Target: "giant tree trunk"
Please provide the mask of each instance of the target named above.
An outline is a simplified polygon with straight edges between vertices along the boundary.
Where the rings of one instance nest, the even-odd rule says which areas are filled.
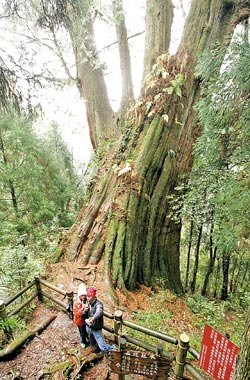
[[[79,226],[74,226],[68,247],[68,253],[73,257],[78,257],[85,263],[97,263],[104,254],[104,275],[106,283],[110,288],[118,286],[133,289],[139,282],[150,286],[162,279],[168,288],[178,293],[182,291],[179,263],[179,253],[181,225],[172,221],[169,215],[171,208],[169,196],[174,193],[180,175],[189,173],[192,165],[192,147],[199,133],[194,107],[200,95],[199,80],[194,77],[195,66],[199,55],[204,49],[209,48],[233,28],[233,16],[237,9],[232,4],[222,0],[210,1],[193,0],[181,45],[176,55],[172,57],[166,56],[160,62],[160,70],[156,70],[145,87],[142,99],[133,109],[119,148],[111,158],[107,157],[100,170],[98,182],[88,206],[82,213],[81,218],[84,222]],[[178,74],[182,74],[184,81],[181,89],[182,95],[173,87]],[[240,4],[244,6],[243,2],[235,1],[234,5]],[[116,160],[118,168],[113,168]],[[131,164],[124,165],[127,159]],[[166,91],[172,86],[172,91]]]
[[[77,68],[77,76],[79,84],[79,88],[85,102],[90,138],[94,150],[102,140],[114,137],[116,140],[119,135],[115,115],[110,104],[106,86],[104,79],[103,72],[100,62],[97,61],[95,45],[93,25],[92,21],[88,21],[82,33],[82,44],[77,43],[75,47],[75,53]]]

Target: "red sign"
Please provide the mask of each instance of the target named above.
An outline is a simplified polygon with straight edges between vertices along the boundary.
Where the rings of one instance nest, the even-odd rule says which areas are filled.
[[[224,336],[211,327],[205,324],[199,361],[199,366],[206,371],[216,380],[233,380],[233,374],[236,364],[236,360],[239,348]]]

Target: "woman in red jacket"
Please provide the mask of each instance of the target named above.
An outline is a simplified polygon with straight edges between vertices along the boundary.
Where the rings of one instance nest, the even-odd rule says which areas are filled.
[[[77,299],[73,304],[73,321],[78,327],[80,338],[80,344],[82,348],[88,347],[89,346],[89,342],[88,335],[86,331],[86,326],[85,319],[82,314],[88,304],[87,297],[87,291],[85,285],[81,283],[78,288],[78,294]]]

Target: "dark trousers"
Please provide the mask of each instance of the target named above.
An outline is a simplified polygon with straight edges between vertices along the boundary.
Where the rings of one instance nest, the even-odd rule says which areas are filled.
[[[86,331],[86,325],[82,325],[84,326],[78,326],[79,333],[80,337],[80,342],[84,344],[85,344],[86,348],[89,344],[89,340],[88,335]]]

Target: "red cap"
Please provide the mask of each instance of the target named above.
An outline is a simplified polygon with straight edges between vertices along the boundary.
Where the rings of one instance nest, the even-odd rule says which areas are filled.
[[[96,290],[97,292],[96,288],[92,287],[90,287],[87,291],[87,296],[94,297],[96,296]]]

